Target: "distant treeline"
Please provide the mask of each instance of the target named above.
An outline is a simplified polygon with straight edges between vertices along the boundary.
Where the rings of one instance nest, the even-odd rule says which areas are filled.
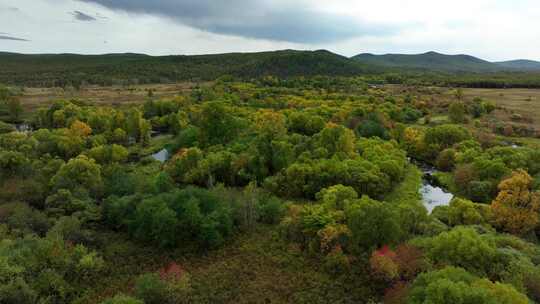
[[[362,76],[374,83],[382,83],[449,86],[457,87],[502,88],[540,88],[540,72],[453,73],[399,68],[388,68],[370,65],[326,51],[305,51],[285,50],[285,51],[187,56],[151,56],[136,54],[79,55],[72,54],[42,55],[27,55],[11,53],[0,53],[0,84],[34,87],[63,87],[72,86],[76,88],[86,85],[99,85],[103,86],[160,83],[172,83],[184,81],[210,81],[225,77],[243,80],[273,76],[281,78],[293,78],[318,76],[343,77]]]
[[[163,56],[157,57],[135,54],[83,55],[64,54],[54,55],[26,55],[7,53],[0,53],[0,83],[42,87],[64,86],[69,85],[78,86],[86,84],[109,85],[117,84],[168,83],[182,81],[201,81],[214,80],[220,77],[227,76],[244,79],[249,78],[256,78],[269,75],[281,77],[313,76],[317,75],[350,76],[373,73],[368,67],[344,57],[325,51],[299,51],[287,50],[272,52],[250,53],[238,53],[211,55],[189,56]]]
[[[483,88],[540,88],[540,73],[536,72],[504,72],[482,73],[453,73],[435,72],[431,71],[423,73],[417,72],[404,71],[398,72],[394,71],[390,73],[385,73],[381,76],[375,78],[380,78],[383,82],[393,84],[424,85],[450,87]]]

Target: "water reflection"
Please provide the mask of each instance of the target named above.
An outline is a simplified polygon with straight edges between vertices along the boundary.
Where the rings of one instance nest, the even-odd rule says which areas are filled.
[[[152,157],[156,160],[161,162],[165,162],[169,158],[169,154],[168,150],[164,149],[161,150],[154,154],[152,154]]]
[[[22,123],[20,124],[16,124],[15,126],[17,131],[22,132],[30,132],[32,131],[32,127],[28,124],[26,123]]]
[[[447,192],[441,188],[432,185],[424,179],[420,192],[422,196],[423,203],[430,214],[436,206],[444,206],[449,204],[453,197],[453,194]]]
[[[422,197],[423,204],[430,214],[433,211],[435,207],[449,205],[450,201],[453,199],[454,195],[440,187],[434,175],[437,171],[434,167],[429,165],[425,163],[416,162],[417,166],[422,170],[423,174],[423,178],[422,185],[419,191]]]

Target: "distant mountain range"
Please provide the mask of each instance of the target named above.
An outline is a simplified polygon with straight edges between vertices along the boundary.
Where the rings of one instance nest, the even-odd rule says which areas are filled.
[[[104,85],[134,83],[149,83],[214,80],[222,76],[229,75],[244,79],[271,75],[281,77],[312,76],[318,75],[335,76],[351,76],[381,74],[387,72],[409,73],[428,71],[467,74],[501,72],[540,72],[540,62],[528,60],[519,60],[500,62],[491,62],[467,55],[446,55],[434,52],[414,55],[394,54],[380,55],[362,54],[349,58],[325,50],[311,51],[283,50],[276,51],[249,53],[235,53],[200,55],[151,56],[131,53],[94,55],[60,54],[38,54],[32,55],[0,52],[0,83],[33,86],[63,86],[67,84],[80,84],[87,83]],[[537,79],[535,75],[525,77]]]
[[[31,55],[0,52],[0,83],[45,86],[61,85],[65,83],[83,82],[103,84],[132,82],[145,83],[170,82],[190,80],[212,80],[225,75],[229,75],[244,78],[251,78],[269,75],[284,77],[325,75],[334,76],[352,76],[372,73],[377,69],[346,57],[323,50],[310,51],[284,50],[279,51],[248,53],[236,53],[201,55],[152,56],[127,53],[121,54],[88,55],[66,54],[39,54]]]
[[[499,62],[494,62],[498,65],[502,67],[526,71],[540,71],[540,62],[536,61],[529,60],[525,60],[521,59],[522,60],[515,60]]]
[[[516,60],[500,62],[491,62],[468,55],[448,55],[435,52],[426,52],[428,53],[410,55],[402,54],[393,54],[377,55],[366,53],[357,55],[351,58],[365,64],[379,67],[399,69],[418,69],[435,71],[458,72],[475,72],[473,73],[486,72],[515,71],[540,71],[540,62],[529,60]]]

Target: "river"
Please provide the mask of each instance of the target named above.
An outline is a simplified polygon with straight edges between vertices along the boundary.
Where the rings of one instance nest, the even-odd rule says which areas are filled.
[[[163,163],[168,160],[169,157],[169,153],[167,149],[163,149],[153,154],[152,155],[153,158],[158,161]]]
[[[432,175],[438,171],[433,167],[423,163],[417,163],[418,167],[422,170],[423,173],[422,184],[419,190],[420,194],[421,194],[423,203],[430,214],[433,211],[435,207],[449,205],[450,201],[453,199],[454,195],[441,187],[437,184],[435,179]]]

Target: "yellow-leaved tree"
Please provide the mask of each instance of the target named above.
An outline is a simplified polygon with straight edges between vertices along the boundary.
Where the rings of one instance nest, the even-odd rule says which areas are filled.
[[[517,170],[512,173],[511,177],[502,181],[498,186],[500,191],[496,199],[492,202],[491,207],[493,218],[493,224],[500,229],[518,235],[522,235],[536,228],[540,222],[540,193],[532,191],[532,186],[533,180],[529,174],[523,170]]]
[[[78,120],[76,120],[71,124],[70,129],[73,134],[78,136],[81,137],[87,137],[91,135],[92,131],[91,127],[87,124]]]

